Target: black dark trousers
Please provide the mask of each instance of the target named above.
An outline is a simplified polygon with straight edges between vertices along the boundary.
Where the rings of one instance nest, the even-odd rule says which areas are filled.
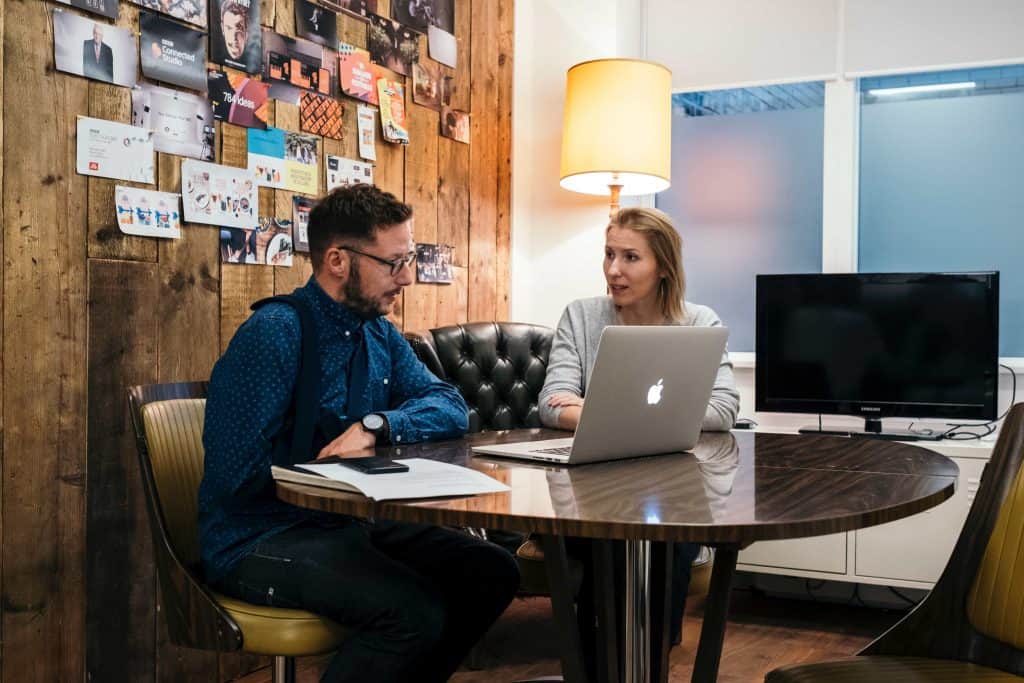
[[[303,524],[260,543],[218,586],[226,593],[251,603],[304,609],[327,616],[356,632],[341,645],[321,680],[333,683],[354,681],[382,683],[405,681],[447,681],[472,647],[509,604],[520,584],[515,560],[506,550],[456,531],[432,526],[382,521],[372,523],[354,522],[336,529]]]

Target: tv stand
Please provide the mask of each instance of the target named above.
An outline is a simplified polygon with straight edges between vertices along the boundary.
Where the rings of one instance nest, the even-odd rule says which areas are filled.
[[[844,436],[855,438],[870,438],[884,440],[907,441],[938,441],[942,439],[942,433],[932,434],[922,434],[902,429],[892,429],[883,431],[881,418],[865,418],[865,425],[863,430],[852,429],[848,428],[824,427],[820,429],[816,426],[801,427],[798,431],[802,434],[814,434]]]

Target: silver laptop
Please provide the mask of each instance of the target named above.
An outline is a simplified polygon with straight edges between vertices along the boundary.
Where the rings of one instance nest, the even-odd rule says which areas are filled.
[[[688,450],[696,445],[728,334],[725,327],[649,326],[609,326],[603,332],[575,437],[472,447],[476,453],[569,464],[596,462]]]

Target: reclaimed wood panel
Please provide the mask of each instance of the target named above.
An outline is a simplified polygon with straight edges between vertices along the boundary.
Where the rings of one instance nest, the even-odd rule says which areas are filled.
[[[468,267],[469,239],[469,187],[471,146],[443,137],[439,139],[438,158],[438,173],[437,238],[440,243],[453,245],[453,263],[458,266]]]
[[[221,265],[221,308],[220,331],[221,353],[226,349],[236,330],[251,314],[250,305],[256,301],[274,295],[274,269],[270,267],[226,263]]]
[[[88,83],[83,79],[57,75],[52,72],[51,6],[41,2],[9,2],[4,5],[3,122],[6,140],[36,141],[40,144],[5,145],[3,196],[4,231],[3,314],[3,541],[0,545],[3,570],[2,639],[0,655],[3,682],[84,680],[84,608],[86,373],[86,181],[75,173],[75,117],[88,111]]]
[[[88,307],[88,417],[87,512],[88,544],[86,550],[87,603],[86,614],[86,672],[89,680],[142,680],[155,677],[155,600],[156,574],[144,496],[125,395],[126,386],[153,383],[157,378],[157,330],[158,276],[156,263],[90,259],[88,266],[89,284]]]
[[[497,113],[498,99],[497,76],[498,43],[496,39],[498,18],[497,3],[492,0],[472,0],[471,59],[471,131],[470,188],[469,282],[468,321],[490,321],[496,319],[496,275],[494,265],[497,216]]]
[[[450,83],[450,107],[464,111],[469,111],[471,106],[470,91],[471,77],[472,37],[472,18],[471,3],[465,0],[454,3],[455,17],[455,31],[457,47],[457,55],[456,68],[452,70],[445,66],[445,70],[454,77]]]
[[[308,254],[293,254],[293,265],[289,267],[274,267],[274,294],[290,294],[294,289],[304,286],[312,274],[312,265]]]
[[[468,271],[465,267],[453,266],[453,280],[451,284],[437,286],[437,319],[432,327],[441,327],[455,324],[466,321],[466,313],[468,306]]]
[[[437,213],[438,157],[438,112],[412,102],[407,114],[410,142],[405,151],[404,201],[413,207],[414,240],[418,243],[436,244],[438,235]],[[408,329],[423,330],[435,326],[437,314],[437,284],[413,282],[404,292],[404,324]],[[426,48],[425,39],[421,39],[421,50]],[[406,99],[411,103],[411,92]]]
[[[495,261],[495,316],[497,320],[508,320],[510,303],[511,250],[512,126],[514,27],[514,4],[509,0],[498,0],[498,48],[497,69],[498,103],[496,108],[497,170],[497,198],[496,207],[497,215],[495,241],[496,256]]]

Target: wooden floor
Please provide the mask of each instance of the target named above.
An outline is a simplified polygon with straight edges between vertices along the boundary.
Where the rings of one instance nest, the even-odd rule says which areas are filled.
[[[898,620],[902,612],[769,597],[743,590],[734,592],[719,678],[722,683],[762,681],[766,672],[783,664],[824,659],[852,654]],[[500,683],[534,677],[559,674],[557,635],[551,618],[549,601],[544,598],[516,599],[502,618],[487,635],[484,644],[484,671],[461,670],[451,679],[452,683]],[[684,623],[683,645],[672,650],[670,681],[689,681],[701,624],[702,600],[691,600]],[[316,683],[325,665],[326,658],[298,661],[298,683]],[[270,671],[260,671],[239,680],[245,683],[270,683]]]

